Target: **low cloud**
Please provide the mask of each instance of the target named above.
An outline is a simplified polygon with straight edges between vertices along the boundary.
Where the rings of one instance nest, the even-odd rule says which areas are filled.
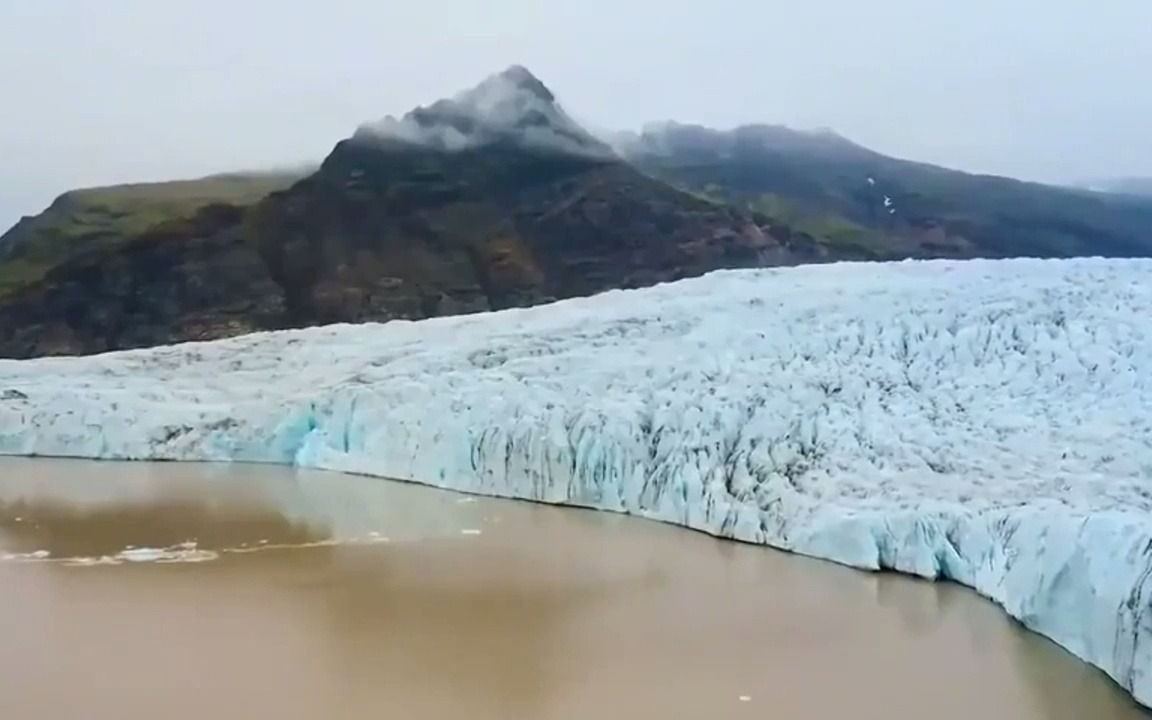
[[[532,149],[597,157],[610,157],[613,153],[610,147],[587,132],[563,110],[550,90],[525,68],[515,66],[503,72],[489,77],[475,87],[453,97],[413,111],[400,118],[389,116],[381,120],[361,126],[356,133],[356,138],[423,146],[447,152],[459,152],[500,142],[512,142]]]

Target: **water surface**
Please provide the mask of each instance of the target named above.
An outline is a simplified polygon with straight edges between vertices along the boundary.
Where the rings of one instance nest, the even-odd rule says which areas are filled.
[[[863,572],[617,515],[470,497],[375,479],[271,467],[0,459],[0,718],[216,720],[226,718],[582,719],[587,718],[755,718],[887,720],[1147,720],[1150,716],[1098,672],[1041,638],[1022,630],[997,608],[964,588]]]

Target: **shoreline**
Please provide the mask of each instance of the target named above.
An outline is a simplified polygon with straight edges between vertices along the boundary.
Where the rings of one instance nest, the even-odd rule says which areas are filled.
[[[0,362],[0,385],[23,395],[0,404],[0,454],[155,460],[256,461],[390,478],[476,494],[622,512],[853,566],[956,581],[1001,605],[1008,614],[1105,672],[1143,704],[1152,705],[1152,520],[1146,467],[1152,467],[1152,333],[1138,331],[1152,310],[1152,262],[1018,260],[840,265],[721,273],[648,289],[616,292],[537,308],[413,323],[324,327],[84,358]]]

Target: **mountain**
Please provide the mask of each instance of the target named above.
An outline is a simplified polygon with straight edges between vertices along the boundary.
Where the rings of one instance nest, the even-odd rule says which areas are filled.
[[[1152,256],[1152,199],[1051,187],[996,177],[973,175],[884,156],[827,130],[808,132],[758,124],[725,131],[668,123],[604,142],[574,122],[548,87],[524,67],[514,66],[451,98],[361,126],[310,173],[218,176],[198,180],[78,191],[64,195],[40,216],[24,219],[0,239],[0,357],[87,353],[326,323],[412,319],[530,305],[612,289],[644,286],[719,269],[841,260],[953,257]]]
[[[24,218],[0,237],[0,298],[38,281],[51,269],[83,254],[98,253],[163,223],[179,223],[191,219],[207,205],[224,204],[242,207],[252,205],[274,191],[286,188],[302,176],[305,172],[278,172],[221,174],[190,180],[112,186],[71,191],[59,197],[40,215]]]
[[[378,144],[419,146],[447,152],[467,150],[498,144],[510,144],[547,153],[585,156],[591,158],[614,159],[614,152],[607,144],[591,135],[565,112],[552,92],[523,66],[512,66],[503,72],[488,77],[475,87],[460,93],[453,98],[440,100],[428,107],[418,108],[399,119],[390,116],[359,128],[353,139]]]
[[[216,199],[173,220],[106,233],[81,252],[64,254],[0,299],[0,356],[84,353],[320,323],[416,318],[527,305],[614,288],[648,285],[724,268],[787,264],[823,259],[826,253],[759,227],[746,212],[680,191],[635,169],[572,120],[545,85],[524,68],[513,67],[450,99],[366,125],[337,145],[317,171],[252,203]]]
[[[1106,195],[963,172],[892,158],[862,147],[830,131],[803,132],[779,126],[753,125],[725,131],[668,122],[616,140],[622,154],[649,174],[711,198],[743,205],[806,235],[833,254],[857,252],[878,259],[907,257],[1110,256],[1146,256],[1152,254],[1152,202],[1136,198]]]

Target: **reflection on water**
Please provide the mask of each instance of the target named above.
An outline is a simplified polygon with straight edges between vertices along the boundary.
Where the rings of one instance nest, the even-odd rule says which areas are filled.
[[[272,467],[135,464],[0,459],[0,553],[15,558],[0,564],[0,717],[7,718],[498,718],[704,718],[1069,720],[1092,717],[1132,720],[1149,717],[1097,672],[1009,621],[999,609],[958,587],[865,573],[620,516],[463,496],[378,480]],[[130,563],[77,567],[60,559],[114,557],[126,550],[183,545],[213,552],[214,561],[194,563]]]

